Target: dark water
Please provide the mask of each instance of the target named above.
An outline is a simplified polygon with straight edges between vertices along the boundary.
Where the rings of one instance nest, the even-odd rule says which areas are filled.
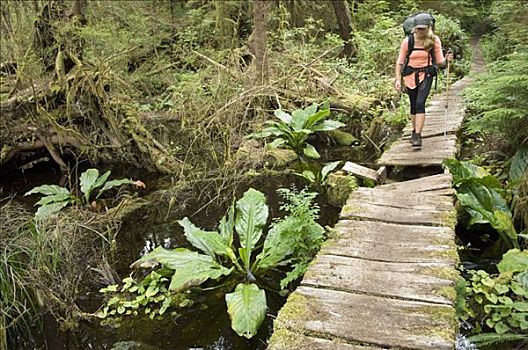
[[[22,342],[18,349],[40,348],[45,349],[70,349],[74,350],[89,349],[173,349],[177,350],[206,349],[225,350],[229,349],[246,350],[266,349],[268,339],[272,332],[272,325],[274,317],[286,298],[266,289],[266,297],[268,305],[268,314],[257,335],[249,340],[239,336],[232,330],[223,294],[205,293],[197,310],[175,317],[168,315],[161,321],[138,317],[129,317],[124,319],[119,327],[104,326],[97,322],[89,322],[83,321],[75,331],[62,331],[52,317],[44,317],[43,328],[35,327],[34,341]],[[223,198],[211,203],[207,208],[203,209],[203,203],[189,201],[183,206],[170,206],[167,200],[160,199],[159,202],[136,211],[125,220],[117,237],[117,253],[112,265],[122,279],[130,274],[130,264],[157,246],[168,248],[181,247],[190,247],[183,235],[183,230],[176,221],[188,215],[196,226],[206,229],[215,229],[219,220],[225,213],[227,200]],[[5,177],[0,183],[5,193],[18,193],[17,197],[34,187],[43,184],[58,184],[61,178],[60,171],[50,163],[43,163],[35,166],[32,170]],[[261,176],[240,185],[236,192],[236,199],[240,197],[249,187],[253,187],[265,193],[270,211],[270,218],[282,216],[279,209],[279,197],[276,190],[296,184],[298,189],[303,187],[296,176]],[[80,296],[78,304],[83,311],[90,312],[96,311],[103,301],[98,290],[89,290]],[[340,208],[326,204],[324,197],[319,196],[318,201],[321,208],[321,225],[331,225],[336,224]],[[277,275],[273,277],[277,287],[281,276]]]

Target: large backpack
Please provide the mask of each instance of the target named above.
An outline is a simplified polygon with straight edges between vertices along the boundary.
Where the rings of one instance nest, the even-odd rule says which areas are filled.
[[[431,74],[436,77],[438,68],[435,63],[435,57],[434,48],[429,50],[429,56],[431,65],[420,70],[412,69],[408,65],[409,60],[410,56],[414,50],[425,50],[422,48],[415,48],[414,46],[415,42],[414,38],[413,31],[415,24],[415,19],[417,15],[424,15],[429,16],[431,26],[434,32],[435,26],[435,20],[434,16],[430,13],[426,12],[419,12],[409,16],[404,19],[403,26],[404,33],[408,39],[408,48],[405,61],[404,62],[402,73],[404,76],[421,71],[425,71],[429,74]],[[436,87],[436,80],[435,82],[435,89]],[[417,75],[416,77],[417,81],[418,79]]]

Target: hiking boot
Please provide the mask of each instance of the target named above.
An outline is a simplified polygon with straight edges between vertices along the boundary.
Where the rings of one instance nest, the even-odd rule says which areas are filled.
[[[410,143],[413,143],[416,137],[416,133],[414,129],[412,132],[411,138],[409,140]]]
[[[414,139],[412,141],[412,146],[415,147],[421,147],[422,145],[422,138],[420,133],[416,133]]]

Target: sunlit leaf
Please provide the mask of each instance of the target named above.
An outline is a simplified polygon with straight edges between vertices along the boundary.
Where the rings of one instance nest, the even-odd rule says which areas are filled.
[[[42,185],[34,188],[26,193],[25,193],[24,197],[32,194],[55,195],[63,193],[67,193],[69,195],[70,193],[66,188],[55,185]]]
[[[97,180],[99,176],[99,171],[96,169],[92,168],[87,170],[81,174],[80,179],[80,189],[83,194],[84,194],[85,202],[88,203],[92,189]]]
[[[228,269],[214,261],[212,257],[194,252],[184,248],[179,248],[172,250],[167,250],[162,247],[158,247],[132,264],[131,267],[152,267],[152,260],[169,269],[175,270],[170,283],[169,289],[173,291],[180,291],[200,284],[209,279],[217,279],[224,275],[229,275],[233,269]]]
[[[506,272],[521,272],[528,271],[528,250],[521,251],[518,249],[511,249],[503,255],[502,260],[496,265],[500,273]]]
[[[277,148],[284,144],[285,144],[286,141],[284,139],[278,138],[274,140],[271,143],[267,144],[267,147],[272,148]]]
[[[296,233],[296,227],[292,226],[298,223],[298,221],[291,217],[272,224],[265,241],[262,252],[256,257],[256,268],[260,270],[266,270],[276,266],[294,252],[296,237],[291,233]]]
[[[224,216],[220,221],[218,229],[219,229],[220,235],[224,241],[227,246],[231,247],[233,242],[233,238],[235,219],[235,207],[233,203],[229,209],[227,215]]]
[[[64,188],[65,191],[61,193],[58,193],[54,195],[51,195],[43,197],[34,205],[38,206],[43,205],[47,205],[55,202],[72,201],[73,201],[73,199],[70,193],[65,189]]]
[[[321,123],[312,127],[313,132],[314,131],[329,131],[337,129],[345,126],[347,125],[338,121],[330,120],[326,120]]]
[[[218,255],[229,257],[233,261],[237,259],[231,248],[226,243],[224,239],[217,232],[211,231],[205,231],[200,229],[193,225],[189,219],[186,217],[178,222],[184,229],[184,233],[187,239],[192,245],[214,258]]]
[[[525,290],[526,292],[528,294],[528,268],[526,271],[521,273],[516,276],[516,279]]]
[[[342,161],[336,161],[327,164],[322,168],[321,173],[321,181],[324,181],[329,173],[335,169],[341,162]]]
[[[45,218],[51,215],[52,214],[59,212],[59,211],[70,203],[70,201],[65,201],[61,202],[55,202],[48,204],[40,206],[37,211],[35,215],[36,218]]]
[[[307,143],[304,149],[303,150],[304,155],[305,155],[310,158],[315,159],[319,159],[320,157],[320,156],[316,149],[312,145]]]
[[[469,162],[461,161],[454,159],[447,159],[442,163],[449,168],[449,170],[453,177],[453,182],[456,187],[461,184],[465,180],[471,178],[479,178],[491,175],[485,169]]]
[[[330,113],[331,112],[327,109],[323,109],[318,112],[309,115],[305,124],[305,128],[310,128],[314,130],[316,130],[316,126],[317,127],[319,122],[323,121]]]
[[[290,124],[292,119],[292,116],[289,114],[281,110],[275,110],[274,115],[283,122],[287,124]]]
[[[249,339],[253,337],[258,331],[261,324],[265,319],[267,307],[265,294],[264,290],[259,289],[257,285],[253,284],[241,284],[238,284],[233,293],[228,293],[225,297],[231,321],[231,327],[239,336],[243,336]]]
[[[104,192],[112,188],[121,186],[125,184],[131,184],[136,186],[137,182],[130,179],[129,179],[123,178],[125,179],[118,179],[109,181],[105,183],[103,187],[99,192],[97,196],[97,198],[99,198],[103,192]]]
[[[528,176],[528,145],[523,145],[515,154],[511,159],[511,161],[509,173],[509,177],[511,181],[518,182],[522,179],[523,176]]]
[[[245,192],[242,198],[237,201],[236,206],[236,210],[235,227],[240,239],[240,244],[244,250],[245,253],[241,257],[245,267],[249,268],[250,259],[252,250],[255,246],[262,235],[262,230],[266,223],[268,216],[268,208],[264,194],[252,188],[251,188]]]

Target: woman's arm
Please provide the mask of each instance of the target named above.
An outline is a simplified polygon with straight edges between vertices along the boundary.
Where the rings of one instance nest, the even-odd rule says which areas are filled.
[[[406,37],[402,42],[399,53],[398,58],[395,65],[395,86],[396,90],[400,91],[401,89],[401,77],[403,65],[405,60],[408,48],[408,40]]]
[[[444,68],[445,67],[447,62],[446,58],[450,61],[452,61],[452,53],[450,57],[445,57],[442,50],[442,45],[440,40],[438,36],[435,36],[435,42],[434,46],[435,54],[435,62],[440,68]],[[446,55],[449,56],[449,55],[450,54]]]

